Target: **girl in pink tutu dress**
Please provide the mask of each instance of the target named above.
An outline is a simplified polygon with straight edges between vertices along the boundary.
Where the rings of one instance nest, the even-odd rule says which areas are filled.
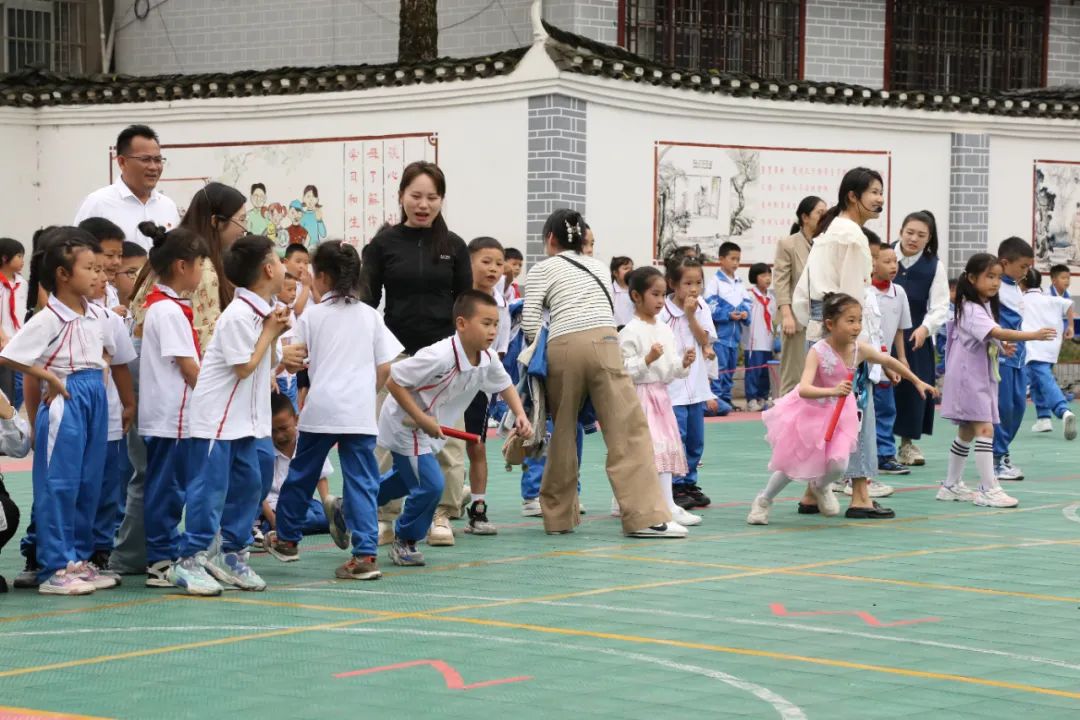
[[[696,358],[696,351],[691,348],[680,356],[673,331],[656,317],[665,306],[666,280],[655,267],[642,267],[631,272],[626,279],[635,314],[618,334],[625,368],[633,381],[651,431],[656,465],[661,491],[671,510],[673,520],[685,526],[701,524],[701,518],[676,505],[673,500],[672,477],[686,475],[688,469],[682,441],[667,386],[673,380],[686,377]],[[618,508],[613,501],[612,513],[618,515]]]
[[[769,468],[773,473],[764,489],[754,500],[746,522],[753,525],[768,525],[768,513],[773,501],[792,480],[807,481],[823,515],[831,516],[839,513],[839,504],[830,489],[831,483],[841,478],[859,438],[860,419],[855,399],[846,397],[852,393],[852,378],[858,363],[864,360],[879,364],[909,380],[925,395],[936,394],[935,389],[920,380],[903,364],[869,344],[857,341],[862,328],[862,306],[860,301],[846,294],[836,293],[824,297],[822,319],[826,337],[815,344],[808,352],[800,384],[761,416],[767,430],[766,439],[773,448]],[[824,438],[837,402],[843,403],[834,435],[828,443]]]

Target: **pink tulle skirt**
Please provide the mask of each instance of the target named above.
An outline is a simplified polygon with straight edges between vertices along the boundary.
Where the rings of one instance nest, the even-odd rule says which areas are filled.
[[[773,450],[768,469],[773,472],[782,472],[792,479],[811,480],[824,476],[829,468],[845,467],[857,442],[860,429],[855,397],[851,395],[844,399],[844,405],[832,440],[826,444],[824,437],[838,398],[826,398],[818,400],[802,399],[796,388],[777,401],[773,408],[761,414],[766,430],[766,438]]]
[[[636,391],[648,422],[654,447],[656,469],[658,473],[671,473],[676,476],[686,475],[688,471],[682,440],[666,385],[662,383],[635,384]]]

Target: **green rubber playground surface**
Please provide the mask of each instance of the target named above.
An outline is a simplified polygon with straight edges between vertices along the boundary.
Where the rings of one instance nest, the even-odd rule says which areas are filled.
[[[933,500],[953,432],[944,422],[922,446],[931,463],[894,483],[899,492],[884,502],[898,511],[894,521],[870,522],[796,515],[794,498],[776,503],[769,527],[746,526],[747,505],[764,481],[767,450],[758,421],[710,423],[701,484],[714,503],[688,541],[627,539],[607,513],[610,500],[599,436],[586,439],[582,499],[590,512],[575,535],[547,537],[538,520],[519,517],[518,477],[501,471],[492,443],[491,518],[501,526],[498,537],[458,536],[456,548],[425,548],[427,568],[394,568],[382,552],[384,577],[376,582],[335,581],[333,571],[346,557],[322,535],[306,539],[299,563],[283,564],[263,554],[252,563],[270,585],[265,593],[230,592],[218,599],[198,599],[142,586],[140,577],[85,598],[42,597],[23,590],[0,596],[0,720],[49,717],[142,718],[556,718],[801,718],[839,720],[847,718],[1080,718],[1080,443],[1065,444],[1059,433],[1032,436],[1028,418],[1012,456],[1028,477],[1006,489],[1022,500],[1019,510],[994,510]],[[7,484],[24,510],[29,508],[29,472],[7,472]],[[11,545],[0,559],[0,572],[11,579],[22,563]]]

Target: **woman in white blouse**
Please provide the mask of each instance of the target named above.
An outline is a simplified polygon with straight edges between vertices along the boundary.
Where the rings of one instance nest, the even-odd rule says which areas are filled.
[[[933,385],[935,381],[935,360],[932,340],[940,327],[947,321],[949,312],[949,292],[945,266],[938,257],[939,245],[935,217],[926,210],[907,215],[902,223],[898,248],[899,269],[895,282],[906,290],[913,328],[904,331],[905,349],[910,369],[924,382]],[[932,433],[934,418],[934,401],[923,397],[910,382],[904,381],[894,388],[897,412],[893,432],[901,438],[897,459],[903,465],[925,465],[925,458],[913,441]]]
[[[625,370],[614,322],[609,270],[604,264],[582,253],[586,227],[579,212],[558,209],[548,218],[543,231],[548,259],[533,267],[527,275],[521,328],[530,343],[540,331],[545,310],[549,311],[548,329],[546,395],[554,426],[540,490],[544,528],[550,534],[569,533],[580,523],[577,491],[578,463],[576,439],[578,415],[587,397],[594,406],[607,449],[606,467],[609,480],[619,505],[624,533],[633,537],[686,537],[686,528],[672,521],[667,501],[658,488],[650,430],[631,379]]]

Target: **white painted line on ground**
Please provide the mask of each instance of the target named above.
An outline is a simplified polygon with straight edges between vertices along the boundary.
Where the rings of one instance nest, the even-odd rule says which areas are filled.
[[[1080,515],[1078,515],[1078,509],[1080,509],[1080,503],[1076,503],[1069,505],[1062,509],[1062,513],[1065,518],[1073,522],[1080,523]]]

